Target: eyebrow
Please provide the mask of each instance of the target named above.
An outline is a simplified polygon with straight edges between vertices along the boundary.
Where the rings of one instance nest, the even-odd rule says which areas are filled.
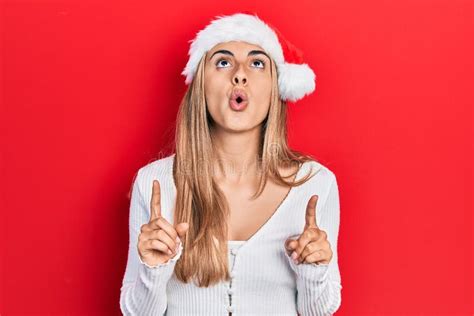
[[[267,53],[263,52],[265,51],[257,50],[251,50],[248,54],[248,56],[258,55],[261,54],[265,55],[269,60],[270,58]],[[213,56],[219,53],[228,55],[233,56],[235,55],[230,51],[228,50],[219,50],[215,52],[214,52],[209,59],[209,60],[213,58]]]

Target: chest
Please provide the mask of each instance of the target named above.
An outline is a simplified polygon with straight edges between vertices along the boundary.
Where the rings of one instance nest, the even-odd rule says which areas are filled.
[[[265,190],[258,198],[252,200],[253,191],[246,189],[232,189],[228,188],[223,190],[229,205],[230,213],[228,224],[228,240],[247,240],[253,236],[261,227],[265,225],[268,221],[278,209],[280,205],[285,199],[289,193],[290,188],[267,183]]]

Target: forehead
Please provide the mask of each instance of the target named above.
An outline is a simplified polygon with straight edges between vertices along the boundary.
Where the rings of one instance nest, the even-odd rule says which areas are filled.
[[[245,53],[245,54],[250,51],[253,50],[260,50],[265,51],[261,46],[246,42],[242,41],[229,41],[227,42],[219,43],[214,46],[208,51],[208,55],[210,55],[215,51],[224,49],[233,52],[234,54]]]

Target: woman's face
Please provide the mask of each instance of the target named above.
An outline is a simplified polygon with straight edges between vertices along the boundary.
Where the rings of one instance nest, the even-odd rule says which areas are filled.
[[[215,123],[215,128],[220,128],[230,131],[244,131],[252,129],[260,125],[267,115],[270,105],[272,79],[270,58],[260,46],[238,41],[231,41],[218,44],[207,52],[204,73],[205,96],[207,104],[207,108]],[[239,103],[240,99],[234,100],[239,92],[244,92],[248,101]]]

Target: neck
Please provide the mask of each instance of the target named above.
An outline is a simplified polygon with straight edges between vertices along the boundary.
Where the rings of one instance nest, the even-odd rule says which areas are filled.
[[[213,143],[215,151],[215,178],[236,183],[242,182],[253,181],[258,175],[259,168],[258,153],[259,148],[260,128],[246,132],[238,133],[230,133],[225,131],[215,132],[213,135]]]

